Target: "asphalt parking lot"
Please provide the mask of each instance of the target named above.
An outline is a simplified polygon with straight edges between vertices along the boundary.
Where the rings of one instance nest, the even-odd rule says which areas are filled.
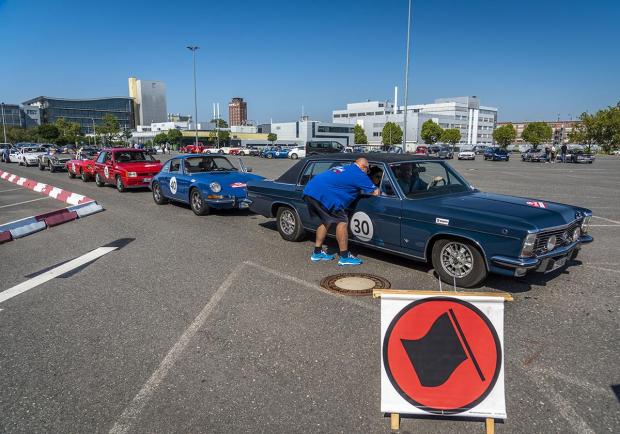
[[[17,185],[4,180],[0,179],[0,224],[6,223],[55,210],[65,206],[64,202],[58,201],[51,197],[42,195],[26,188]]]
[[[90,262],[71,275],[50,280],[0,304],[0,432],[373,432],[389,432],[389,419],[379,412],[380,387],[379,302],[370,298],[341,296],[323,291],[317,284],[323,277],[343,271],[333,263],[311,264],[309,258],[313,242],[287,243],[277,233],[274,222],[245,211],[215,213],[199,218],[183,205],[156,206],[149,191],[118,192],[113,188],[69,179],[65,173],[52,173],[0,163],[1,169],[96,199],[107,211],[0,246],[1,292],[25,281],[32,275],[122,238],[129,244]],[[518,280],[492,275],[480,291],[509,291],[516,299],[506,305],[505,319],[506,395],[508,419],[496,427],[496,432],[619,432],[620,338],[619,325],[620,158],[601,158],[591,165],[523,163],[514,157],[510,162],[452,161],[452,165],[479,189],[589,207],[595,213],[590,232],[595,239],[565,271]],[[355,251],[366,261],[359,271],[380,275],[398,289],[439,289],[430,266],[358,247]],[[482,425],[471,421],[403,419],[400,432],[481,432]],[[256,174],[274,178],[295,162],[243,157]],[[13,219],[7,212],[31,213],[20,206],[1,208],[13,184],[0,184],[0,222]],[[29,203],[47,204],[53,198]]]

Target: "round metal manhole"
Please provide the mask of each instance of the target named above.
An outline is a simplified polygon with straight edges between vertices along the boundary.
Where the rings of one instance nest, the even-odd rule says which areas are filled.
[[[391,287],[390,282],[383,278],[373,275],[361,273],[344,273],[325,277],[320,281],[320,286],[328,290],[348,295],[359,296],[372,294],[374,289],[386,289]]]

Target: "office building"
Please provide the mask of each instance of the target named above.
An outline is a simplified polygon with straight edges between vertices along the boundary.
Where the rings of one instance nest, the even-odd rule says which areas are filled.
[[[528,124],[534,122],[544,122],[552,128],[552,136],[551,143],[558,145],[570,143],[569,134],[582,122],[579,120],[559,120],[555,121],[536,121],[514,122],[498,122],[496,126],[501,126],[509,124],[512,124],[516,131],[516,139],[514,143],[518,145],[522,145],[526,143],[523,139],[522,136],[523,131]]]
[[[133,110],[133,100],[128,97],[110,97],[86,99],[71,99],[40,96],[23,103],[25,110],[36,109],[40,110],[40,124],[53,124],[58,118],[63,118],[67,121],[80,124],[82,134],[92,134],[94,129],[92,125],[101,125],[105,115],[113,115],[117,120],[121,130],[131,130],[135,128]]]
[[[413,150],[418,144],[422,144],[421,129],[424,122],[431,120],[445,129],[451,128],[458,129],[461,133],[460,146],[489,145],[493,143],[492,133],[497,122],[497,108],[480,105],[479,99],[475,96],[467,97],[441,98],[430,104],[409,105],[407,112],[407,150]],[[347,108],[343,110],[334,110],[332,114],[333,122],[352,125],[359,124],[364,129],[370,145],[380,145],[382,129],[387,122],[393,122],[404,129],[404,107],[387,101],[367,101],[367,102],[347,104]]]
[[[134,114],[135,118],[134,125],[150,125],[151,123],[164,122],[168,121],[165,83],[159,81],[143,80],[132,77],[128,78],[129,92],[129,96],[133,99],[135,106]]]
[[[302,117],[302,119],[295,122],[273,123],[271,125],[270,132],[275,133],[278,138],[278,142],[285,142],[293,144],[305,145],[308,141],[336,141],[346,146],[352,146],[354,143],[354,138],[353,125],[338,123],[327,123],[308,119],[308,117]]]
[[[167,118],[168,122],[186,122],[191,123],[192,121],[192,116],[190,115],[184,115],[177,113],[168,113]]]
[[[36,107],[24,106],[16,104],[8,104],[2,103],[0,111],[2,118],[0,121],[7,126],[27,128],[40,125],[40,109]]]
[[[229,126],[238,126],[247,124],[247,104],[242,98],[238,97],[234,97],[229,104]]]

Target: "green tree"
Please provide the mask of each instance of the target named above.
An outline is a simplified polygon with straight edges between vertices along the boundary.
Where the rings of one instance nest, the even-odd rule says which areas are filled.
[[[533,147],[535,149],[542,143],[548,142],[552,136],[552,129],[547,123],[543,122],[532,122],[527,125],[524,129],[522,133],[522,137],[524,141],[529,142]]]
[[[580,121],[569,135],[569,138],[572,142],[585,144],[589,153],[593,144],[599,144],[605,153],[609,153],[614,147],[620,146],[620,102],[615,106],[611,106],[606,109],[599,110],[594,114],[582,113],[580,117]]]
[[[273,144],[278,139],[277,134],[273,133],[269,133],[267,136],[267,140],[271,142]]]
[[[436,123],[429,119],[423,123],[421,131],[421,137],[426,145],[433,145],[441,139],[443,133],[443,129]]]
[[[503,149],[506,149],[508,145],[510,145],[516,138],[516,131],[512,124],[508,124],[496,128],[493,132],[493,138],[498,145]]]
[[[28,142],[35,142],[38,140],[37,133],[37,128],[24,128],[12,126],[6,126],[6,130],[7,140],[9,143]]]
[[[105,142],[106,143],[110,143],[116,139],[119,135],[120,131],[120,127],[117,118],[110,114],[104,115],[102,124],[96,127],[96,132],[98,136],[102,136]]]
[[[37,127],[36,135],[38,136],[40,140],[50,143],[55,143],[60,135],[58,128],[54,125],[50,124],[44,124]]]
[[[354,127],[354,143],[357,144],[367,144],[368,140],[364,130],[362,126],[358,124],[357,123]]]
[[[230,139],[230,132],[225,130],[221,130],[217,132],[218,138],[220,142],[228,142]]]
[[[209,122],[213,124],[218,128],[227,128],[229,127],[228,123],[224,120],[219,118],[217,119],[213,119]]]
[[[399,125],[393,122],[386,122],[382,130],[382,145],[389,146],[402,143],[403,134],[402,130]]]
[[[183,136],[183,135],[180,130],[174,129],[170,129],[167,134],[169,143],[174,146],[175,149],[179,149],[178,148],[181,143]]]
[[[167,133],[163,132],[161,132],[155,136],[153,140],[154,144],[159,145],[161,145],[168,142],[168,137]]]
[[[447,143],[451,145],[453,152],[455,146],[461,139],[461,135],[460,130],[452,128],[453,129],[445,129],[442,134],[440,140],[445,143]]]
[[[62,144],[62,145],[70,143],[75,144],[80,140],[82,136],[80,124],[66,121],[64,118],[57,118],[54,124],[59,130],[59,136],[57,140],[57,144]]]

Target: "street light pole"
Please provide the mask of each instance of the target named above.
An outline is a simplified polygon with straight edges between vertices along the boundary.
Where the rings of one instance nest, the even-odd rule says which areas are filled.
[[[195,146],[198,146],[198,141],[197,118],[198,120],[197,113],[197,101],[196,78],[196,69],[195,52],[201,47],[195,46],[186,46],[192,52],[193,58],[193,71],[194,93],[195,116],[194,122],[195,126]]]
[[[2,111],[2,119],[4,138],[4,143],[7,143],[6,133],[6,129],[4,111],[4,102],[1,103]]]
[[[409,67],[410,45],[410,39],[411,17],[412,0],[409,0],[408,9],[407,33],[406,50],[405,77],[404,102],[404,120],[403,143],[403,152],[405,152],[407,147],[407,125],[408,103],[408,87]],[[398,109],[396,106],[396,112]]]
[[[93,125],[93,143],[96,147],[96,131],[95,122],[94,118],[91,118]]]

